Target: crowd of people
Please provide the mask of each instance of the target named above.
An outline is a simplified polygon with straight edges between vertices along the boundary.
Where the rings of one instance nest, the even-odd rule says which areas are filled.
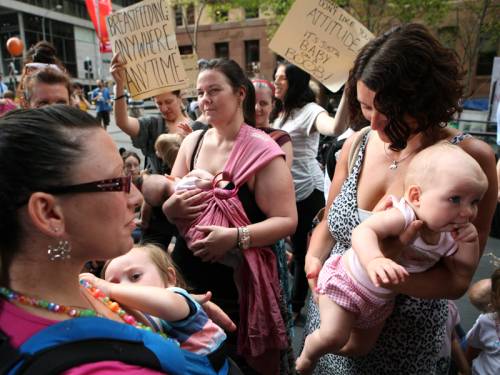
[[[15,371],[22,369],[72,374],[314,374],[497,374],[500,370],[500,269],[469,289],[489,234],[499,192],[495,156],[489,145],[446,125],[460,108],[462,73],[455,53],[442,45],[422,24],[407,24],[392,29],[367,43],[360,51],[349,74],[337,114],[331,114],[317,103],[309,74],[289,62],[279,61],[272,80],[248,76],[235,61],[226,59],[203,60],[197,79],[196,119],[186,113],[181,91],[165,92],[152,98],[159,112],[149,117],[129,108],[125,82],[125,65],[118,53],[111,58],[112,91],[100,80],[88,99],[81,86],[71,80],[52,45],[43,41],[32,47],[26,57],[16,97],[1,87],[0,115],[0,337],[10,344],[0,348],[0,358],[10,359],[0,369]],[[459,313],[452,301],[469,290],[469,297],[482,313],[468,334],[458,334]],[[319,137],[343,134],[343,147],[333,156],[335,168],[318,163]],[[142,154],[117,148],[107,130],[111,117]],[[293,329],[305,315],[303,346],[297,353],[292,347]],[[87,113],[91,107],[94,102],[97,117]]]

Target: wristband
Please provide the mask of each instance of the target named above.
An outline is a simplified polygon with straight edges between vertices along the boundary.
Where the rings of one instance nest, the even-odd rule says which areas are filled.
[[[116,101],[120,99],[128,97],[127,96],[127,94],[123,94],[119,96],[115,98],[114,97],[114,101]]]

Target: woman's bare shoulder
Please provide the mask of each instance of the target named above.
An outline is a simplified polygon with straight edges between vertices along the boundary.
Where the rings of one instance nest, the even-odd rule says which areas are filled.
[[[493,150],[491,146],[487,143],[481,140],[474,137],[464,137],[457,145],[477,160],[481,164],[491,162],[495,163],[495,155]],[[464,134],[454,129],[449,129],[448,134],[449,134],[448,141],[455,137]]]

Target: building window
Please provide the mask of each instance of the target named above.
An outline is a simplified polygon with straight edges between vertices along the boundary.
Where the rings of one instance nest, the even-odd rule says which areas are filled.
[[[183,20],[182,7],[178,5],[175,5],[174,8],[175,22],[176,26],[182,26],[183,24]]]
[[[487,76],[492,74],[493,64],[494,59],[497,55],[497,48],[499,41],[498,37],[492,36],[494,37],[489,37],[481,38],[480,46],[479,48],[477,65],[476,70],[476,75],[483,75]]]
[[[181,55],[191,54],[193,53],[193,49],[192,45],[182,45],[178,47]]]
[[[16,12],[7,13],[7,12],[0,15],[0,24],[2,28],[2,32],[0,34],[0,46],[2,57],[2,65],[4,77],[4,83],[8,84],[10,89],[14,91],[14,82],[13,78],[6,78],[10,73],[14,73],[13,69],[17,70],[17,73],[21,72],[22,60],[22,56],[18,57],[12,57],[7,50],[6,45],[7,40],[11,37],[19,37],[20,33],[17,14]]]
[[[229,58],[229,43],[227,42],[222,42],[220,43],[216,43],[214,44],[215,50],[215,57],[218,58]]]
[[[260,69],[260,57],[259,44],[259,40],[250,40],[245,42],[245,57],[246,71],[249,73],[257,73]]]
[[[228,21],[228,10],[224,9],[216,9],[214,13],[215,15],[215,22],[218,23],[223,23]]]
[[[194,4],[189,4],[186,11],[186,16],[188,24],[191,25],[195,24],[195,8]]]
[[[245,18],[248,19],[258,18],[259,16],[259,10],[258,6],[251,6],[243,8],[245,9]]]
[[[455,49],[458,35],[458,28],[455,26],[445,26],[447,27],[440,28],[438,31],[438,35],[441,42],[448,48]]]
[[[23,19],[25,27],[25,36],[26,48],[29,48],[34,45],[39,41],[43,39],[43,35],[45,32],[45,39],[53,44],[57,52],[57,56],[59,57],[71,76],[77,77],[77,69],[75,45],[74,28],[72,24],[65,23],[25,13],[23,15]],[[42,21],[44,21],[45,27],[42,27]]]

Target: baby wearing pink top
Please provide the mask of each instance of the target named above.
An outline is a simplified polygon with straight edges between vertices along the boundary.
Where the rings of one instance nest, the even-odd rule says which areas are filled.
[[[342,348],[349,342],[349,353],[367,354],[375,344],[387,318],[392,312],[395,294],[389,287],[405,281],[409,274],[425,271],[442,259],[452,272],[465,272],[461,267],[474,264],[479,252],[478,232],[472,222],[476,218],[478,205],[488,187],[488,181],[479,164],[462,149],[447,142],[441,142],[423,150],[413,157],[405,175],[405,196],[398,201],[392,197],[392,208],[374,213],[355,228],[352,234],[352,247],[342,255],[332,255],[323,266],[318,278],[317,289],[321,323],[320,328],[307,336],[303,350],[297,361],[297,369],[302,375],[311,373],[318,359],[325,353],[343,354]],[[417,238],[391,258],[386,257],[380,248],[380,241],[390,237],[399,237],[415,219],[422,222]]]

